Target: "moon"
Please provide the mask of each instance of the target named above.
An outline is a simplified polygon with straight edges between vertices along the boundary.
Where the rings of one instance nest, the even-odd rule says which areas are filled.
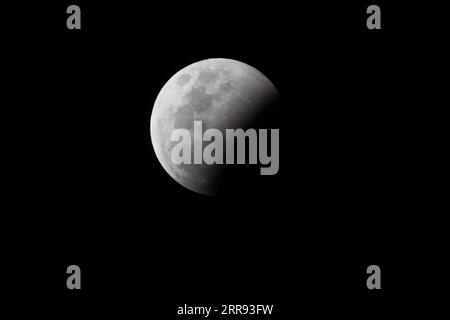
[[[150,121],[150,131],[153,148],[159,161],[167,173],[176,181],[183,186],[200,194],[211,195],[216,194],[218,183],[222,174],[223,164],[174,164],[171,159],[171,151],[176,142],[171,141],[171,134],[173,130],[181,128],[189,130],[193,138],[194,121],[202,121],[204,131],[210,128],[215,128],[221,130],[225,137],[225,129],[248,128],[278,96],[278,91],[269,79],[256,69],[249,65],[232,59],[215,58],[200,61],[192,64],[182,69],[172,76],[163,87],[155,100]]]

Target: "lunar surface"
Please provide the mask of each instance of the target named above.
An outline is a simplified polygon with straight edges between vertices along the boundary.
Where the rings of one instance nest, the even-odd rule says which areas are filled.
[[[184,128],[190,130],[192,139],[194,135],[193,131],[194,121],[202,121],[204,131],[210,128],[217,128],[225,135],[225,129],[247,128],[264,110],[272,101],[278,97],[278,93],[272,82],[256,69],[244,63],[229,59],[208,59],[191,64],[184,68],[171,77],[161,90],[154,104],[150,122],[151,140],[158,159],[163,167],[172,178],[185,187],[198,193],[212,195],[216,193],[216,187],[221,175],[224,164],[174,164],[171,159],[171,150],[178,141],[171,141],[171,134],[174,129]],[[204,147],[210,142],[202,142]],[[191,156],[193,158],[193,149]]]

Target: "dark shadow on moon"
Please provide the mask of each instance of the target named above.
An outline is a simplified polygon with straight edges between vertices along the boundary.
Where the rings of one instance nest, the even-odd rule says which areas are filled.
[[[179,164],[179,168],[189,173],[189,178],[181,177],[175,170],[174,172],[185,187],[205,195],[220,196],[226,197],[229,195],[240,197],[244,197],[246,194],[255,192],[255,190],[259,190],[263,193],[270,189],[270,185],[274,178],[260,175],[261,164],[248,164],[248,155],[249,149],[246,143],[246,164],[226,164],[218,165],[196,164]],[[259,129],[280,129],[280,120],[279,97],[274,97],[273,99],[269,99],[265,105],[261,107],[262,112],[249,121],[242,129],[246,130],[250,128]],[[185,115],[183,117],[189,121],[183,125],[187,127],[192,115]],[[183,108],[185,113],[192,112],[189,108]],[[226,160],[226,151],[224,146],[223,156]],[[191,155],[191,159],[195,158],[192,150]],[[222,131],[224,139],[226,131]],[[210,142],[202,144],[204,147]],[[207,179],[201,179],[201,177],[207,177]],[[269,151],[270,149],[270,138],[269,140]],[[192,177],[197,177],[197,179],[192,179]]]
[[[183,164],[179,165],[180,169],[185,170],[189,172],[190,178],[179,177],[183,185],[194,191],[207,195],[225,196],[229,195],[238,196],[242,196],[255,190],[269,189],[271,185],[268,185],[269,179],[260,175],[261,164],[252,165],[248,164],[248,155],[249,149],[246,143],[246,164],[226,164],[218,165],[196,164]],[[206,95],[204,86],[199,86],[191,92],[193,104],[188,103],[184,106],[179,108],[175,116],[176,122],[176,127],[193,130],[193,124],[192,120],[195,112],[201,113],[206,111],[212,107],[212,100],[217,99],[217,95]],[[258,108],[259,112],[251,118],[247,118],[244,125],[238,127],[246,130],[250,128],[257,129],[278,129],[280,126],[280,118],[279,97],[275,96],[264,99],[262,105]],[[218,124],[210,124],[206,121],[203,121],[203,131],[209,128],[213,128],[218,126]],[[225,140],[224,140],[224,146],[223,156],[226,160]],[[221,129],[224,139],[225,139],[225,128]],[[204,147],[210,142],[204,142],[203,147]],[[192,150],[191,159],[194,157]],[[208,177],[202,180],[201,177]],[[197,179],[192,179],[192,177],[197,177]]]
[[[218,196],[225,196],[232,195],[235,197],[245,197],[246,194],[259,190],[261,194],[268,193],[276,176],[260,176],[260,169],[263,165],[257,164],[224,164],[221,173],[214,186],[214,194]],[[278,96],[268,100],[262,108],[262,112],[252,119],[243,130],[251,128],[257,129],[279,129],[281,122],[280,100]],[[246,143],[246,163],[248,162],[248,147]],[[268,147],[270,151],[270,138]],[[236,155],[236,146],[235,153]]]

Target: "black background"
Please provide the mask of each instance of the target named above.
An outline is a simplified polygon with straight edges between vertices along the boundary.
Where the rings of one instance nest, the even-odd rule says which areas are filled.
[[[364,298],[445,297],[448,293],[447,235],[443,202],[445,180],[442,113],[443,109],[443,40],[436,6],[377,2],[382,10],[382,30],[366,30],[367,2],[285,2],[243,1],[152,4],[124,2],[99,2],[75,1],[82,9],[82,30],[67,30],[65,9],[72,3],[62,1],[54,4],[21,4],[4,10],[5,80],[2,124],[4,144],[4,208],[2,215],[2,294],[8,297],[97,298],[139,297],[175,301],[275,301],[304,298]],[[154,100],[165,82],[183,66],[211,57],[231,58],[250,64],[268,76],[280,92],[281,104],[276,117],[280,131],[280,170],[277,176],[264,177],[244,190],[216,198],[199,195],[185,189],[168,176],[154,155],[149,132],[149,120]],[[82,291],[66,290],[66,268],[75,263],[82,269]],[[382,291],[366,290],[366,268],[375,263],[382,269]]]

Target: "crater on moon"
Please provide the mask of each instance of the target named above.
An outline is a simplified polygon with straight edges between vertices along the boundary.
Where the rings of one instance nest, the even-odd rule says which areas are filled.
[[[182,74],[178,79],[177,84],[180,86],[182,86],[186,84],[190,81],[191,77],[189,74]]]

